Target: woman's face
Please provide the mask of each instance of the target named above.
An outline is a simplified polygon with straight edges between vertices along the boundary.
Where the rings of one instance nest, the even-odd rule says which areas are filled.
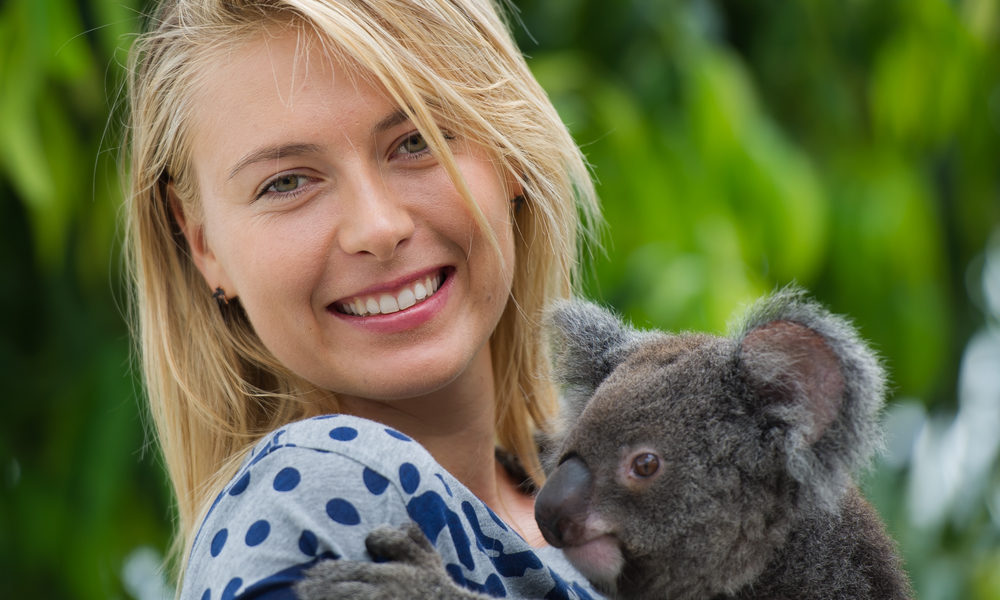
[[[283,37],[263,37],[209,67],[192,127],[193,170],[202,203],[202,220],[183,223],[194,259],[210,287],[221,286],[229,297],[238,297],[262,342],[287,368],[315,384],[344,396],[380,400],[400,399],[434,392],[459,378],[484,351],[509,297],[514,261],[509,188],[486,152],[458,138],[448,141],[471,192],[498,240],[503,262],[480,228],[440,162],[434,157],[411,121],[377,88],[315,52],[306,60],[294,33]]]

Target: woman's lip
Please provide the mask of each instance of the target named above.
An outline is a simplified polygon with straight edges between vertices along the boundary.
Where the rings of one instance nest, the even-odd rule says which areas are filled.
[[[337,312],[358,317],[369,317],[390,314],[411,308],[426,301],[436,293],[445,280],[447,271],[443,269],[389,292],[382,292],[371,295],[355,297],[342,302],[333,303],[333,309]]]
[[[343,297],[330,303],[328,306],[332,307],[336,305],[345,303],[359,297],[372,296],[393,292],[403,287],[411,285],[415,282],[432,275],[446,271],[450,273],[453,269],[441,266],[437,266],[416,273],[401,277],[389,282],[380,283]]]
[[[423,301],[405,309],[390,313],[361,316],[350,315],[336,309],[332,303],[327,308],[327,313],[353,326],[364,328],[366,331],[386,334],[400,333],[413,330],[424,325],[436,317],[447,305],[454,283],[456,270],[452,268],[443,269],[444,279],[437,291]]]

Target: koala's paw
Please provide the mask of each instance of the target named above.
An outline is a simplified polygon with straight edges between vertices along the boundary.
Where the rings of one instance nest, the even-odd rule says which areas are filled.
[[[378,560],[400,562],[428,569],[434,568],[443,569],[440,557],[416,523],[409,523],[399,527],[380,526],[373,530],[367,537],[365,542],[367,550],[372,557]]]
[[[366,539],[366,546],[371,557],[390,562],[375,562],[340,560],[328,560],[321,562],[306,572],[306,577],[295,585],[295,593],[300,600],[392,600],[400,598],[437,598],[443,600],[485,600],[489,598],[454,584],[445,570],[439,556],[417,525],[412,523],[398,528],[382,526],[372,531]]]

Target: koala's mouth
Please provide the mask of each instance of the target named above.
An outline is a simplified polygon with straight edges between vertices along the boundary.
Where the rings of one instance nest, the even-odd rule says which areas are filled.
[[[616,581],[625,563],[619,540],[611,534],[604,534],[586,541],[580,545],[562,547],[562,550],[567,558],[586,578],[600,587],[613,590]]]

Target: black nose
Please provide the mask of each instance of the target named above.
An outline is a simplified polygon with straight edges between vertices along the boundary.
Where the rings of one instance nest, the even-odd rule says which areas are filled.
[[[592,480],[591,474],[585,463],[577,457],[571,457],[560,464],[547,480],[535,500],[535,517],[540,530],[548,543],[553,546],[560,547],[576,545],[582,541],[586,519]]]

